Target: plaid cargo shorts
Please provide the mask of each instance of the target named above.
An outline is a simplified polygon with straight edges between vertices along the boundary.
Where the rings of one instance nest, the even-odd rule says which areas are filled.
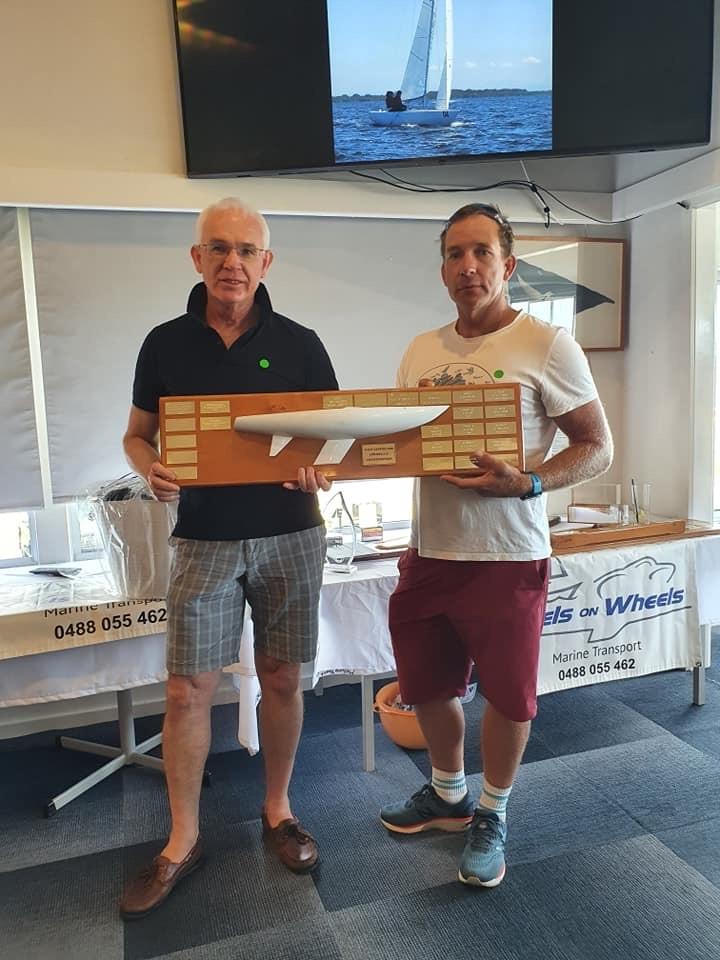
[[[256,649],[283,662],[301,663],[314,659],[317,645],[318,607],[326,545],[326,528],[321,525],[300,531],[266,538],[225,541],[202,541],[171,537],[170,542],[175,549],[168,594],[167,669],[172,674],[191,675],[217,670],[238,660],[246,601],[251,609]]]

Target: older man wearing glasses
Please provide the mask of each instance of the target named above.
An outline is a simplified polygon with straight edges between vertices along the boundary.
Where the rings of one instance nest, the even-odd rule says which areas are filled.
[[[260,726],[266,778],[262,823],[266,842],[288,868],[299,873],[312,869],[318,860],[317,844],[292,815],[288,790],[302,724],[301,663],[314,659],[317,637],[317,612],[325,550],[325,532],[315,493],[330,486],[325,477],[311,468],[300,469],[297,484],[180,488],[172,471],[160,462],[157,446],[160,396],[338,389],[329,357],[316,333],[275,312],[262,282],[272,262],[267,223],[261,215],[232,197],[210,206],[200,214],[191,257],[202,281],[191,290],[186,314],[152,329],[143,343],[136,366],[132,404],[124,444],[127,459],[161,502],[179,499],[178,518],[172,539],[175,554],[168,597],[168,686],[162,744],[173,829],[166,845],[148,868],[126,888],[120,911],[127,919],[142,917],[161,905],[178,882],[200,864],[199,799],[203,770],[210,743],[210,706],[223,667],[237,661],[245,603],[252,607],[255,638],[255,663],[262,691]]]

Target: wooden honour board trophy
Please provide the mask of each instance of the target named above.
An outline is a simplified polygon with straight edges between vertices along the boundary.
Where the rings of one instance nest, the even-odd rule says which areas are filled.
[[[524,457],[519,384],[494,384],[406,389],[323,391],[163,397],[160,402],[161,461],[174,472],[181,487],[294,481],[299,467],[313,465],[330,479],[377,479],[393,477],[472,473],[476,470],[468,455],[481,449],[523,469]],[[236,427],[236,418],[249,418],[238,426],[252,425],[253,432]],[[274,416],[251,422],[251,416],[269,414]]]

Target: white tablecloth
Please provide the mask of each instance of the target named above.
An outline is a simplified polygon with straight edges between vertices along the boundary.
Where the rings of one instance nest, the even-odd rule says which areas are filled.
[[[554,558],[539,682],[539,692],[678,667],[692,667],[709,660],[698,626],[720,621],[720,536],[593,551]],[[0,706],[13,706],[82,696],[148,684],[166,679],[164,633],[154,633],[0,661]],[[387,626],[387,602],[397,580],[396,560],[362,562],[351,575],[327,572],[321,595],[318,656],[313,666],[313,682],[332,674],[367,675],[393,672],[394,665]],[[251,619],[247,617],[243,633],[240,662],[232,669],[240,700],[239,738],[244,745],[257,750],[256,706],[259,690],[253,667]],[[644,656],[595,652],[634,643],[640,638]],[[609,664],[606,672],[590,672],[589,664]],[[562,653],[574,655],[563,661]]]
[[[125,604],[112,594],[94,569],[75,580],[43,580],[21,570],[0,574],[0,600],[5,617],[0,616],[0,647],[26,649],[31,636],[31,650],[53,642],[54,631],[73,623],[97,622],[95,633],[55,639],[55,649],[0,660],[0,708],[73,698],[165,681],[165,635],[159,622],[147,623],[148,611],[162,611],[162,602]],[[350,575],[326,571],[319,612],[319,646],[312,677],[313,686],[321,676],[341,673],[353,675],[393,671],[394,667],[386,621],[387,601],[397,577],[396,560],[367,561]],[[245,619],[239,663],[228,669],[240,694],[240,741],[252,750],[259,748],[255,709],[260,690],[254,670],[252,620],[248,614]],[[132,624],[107,631],[100,630],[103,618],[130,615]],[[147,633],[140,636],[126,636],[140,628],[137,621],[144,615]],[[88,644],[88,638],[102,634],[103,642]]]

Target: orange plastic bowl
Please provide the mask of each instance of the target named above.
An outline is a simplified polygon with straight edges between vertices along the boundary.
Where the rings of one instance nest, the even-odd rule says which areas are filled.
[[[391,705],[399,694],[399,684],[396,680],[379,689],[375,698],[375,711],[379,714],[382,726],[386,733],[397,745],[409,749],[427,749],[428,745],[422,732],[414,710],[405,711]]]

